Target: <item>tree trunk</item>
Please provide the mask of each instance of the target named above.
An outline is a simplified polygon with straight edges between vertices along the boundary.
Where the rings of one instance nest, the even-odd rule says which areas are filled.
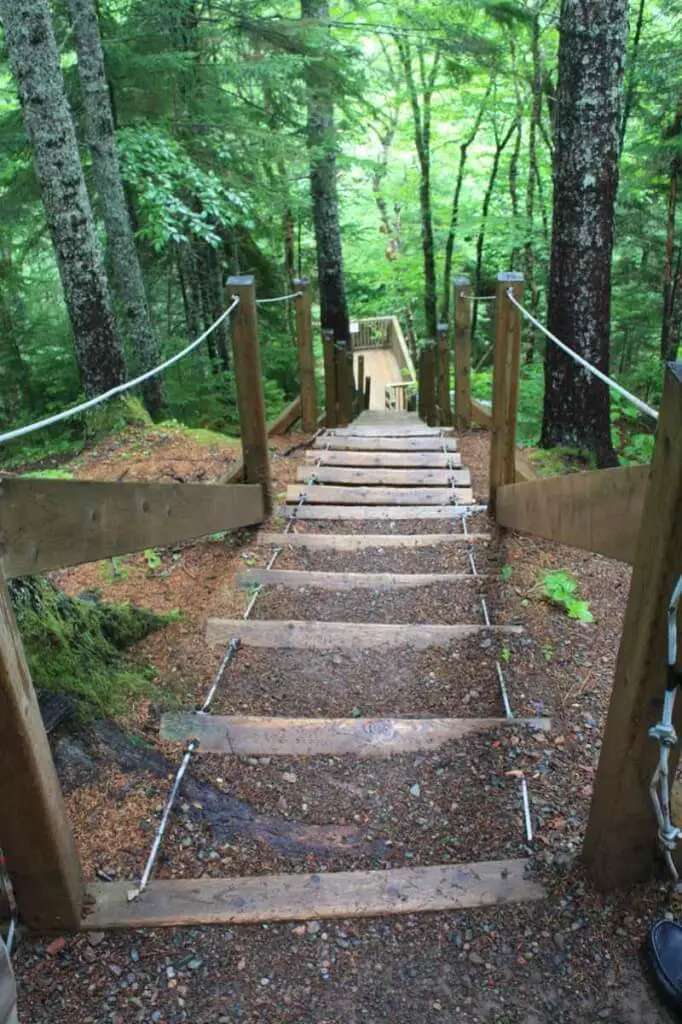
[[[611,270],[615,197],[617,192],[624,59],[627,34],[628,0],[611,0],[595,6],[583,0],[561,0],[559,67],[555,124],[554,207],[549,295],[549,329],[602,371],[609,373]],[[546,348],[542,446],[569,445],[586,449],[595,454],[599,466],[616,465],[617,459],[611,442],[609,389],[551,343]]]
[[[524,271],[527,293],[530,297],[531,312],[537,316],[539,301],[539,289],[535,279],[534,234],[535,192],[538,162],[537,151],[537,135],[542,113],[542,73],[540,57],[540,15],[536,12],[533,17],[531,32],[532,78],[532,102],[529,129],[528,156],[528,174],[526,187],[525,210],[526,221],[524,245]],[[525,359],[526,363],[533,363],[537,338],[535,328],[529,325],[527,336]]]
[[[339,218],[337,184],[336,139],[333,98],[328,87],[321,82],[316,60],[309,59],[306,66],[306,81],[308,109],[307,138],[310,161],[310,180],[314,228],[316,243],[322,330],[333,331],[335,342],[349,341],[350,331],[344,280],[342,247]],[[302,17],[324,26],[329,18],[328,0],[301,0]],[[319,61],[324,59],[324,48],[320,45]]]
[[[97,15],[94,0],[69,0],[69,10],[74,32],[85,115],[87,141],[92,155],[94,177],[105,226],[109,252],[115,280],[123,307],[128,336],[139,370],[145,372],[159,363],[159,353],[146,296],[143,277],[134,239],[127,200],[121,176],[115,137],[114,120]],[[158,376],[147,381],[142,388],[145,405],[153,417],[160,413],[163,403],[162,383]]]
[[[463,183],[465,167],[469,148],[474,142],[480,128],[494,82],[492,76],[470,133],[460,145],[460,155],[451,211],[449,227],[445,250],[441,315],[441,322],[448,323],[450,306],[452,267],[459,213],[459,205]]]
[[[409,41],[402,37],[396,37],[396,42],[406,80],[412,110],[415,144],[420,166],[420,209],[425,286],[424,297],[424,306],[427,336],[431,340],[435,341],[437,337],[437,288],[431,193],[431,103],[440,61],[440,51],[436,50],[431,68],[427,72],[423,46],[419,47],[418,53],[420,73],[421,101],[418,93],[412,65],[412,54]]]
[[[123,352],[116,331],[107,279],[83,175],[72,118],[64,90],[64,82],[47,0],[0,0],[0,17],[4,25],[11,66],[18,88],[26,131],[33,148],[34,164],[55,252],[66,304],[71,323],[79,366],[86,395],[91,397],[123,382],[125,371]]]
[[[665,256],[664,264],[663,303],[660,352],[662,361],[669,361],[674,359],[677,351],[677,340],[672,329],[674,304],[673,297],[673,269],[675,250],[674,244],[675,234],[678,183],[677,169],[674,165],[670,175]]]

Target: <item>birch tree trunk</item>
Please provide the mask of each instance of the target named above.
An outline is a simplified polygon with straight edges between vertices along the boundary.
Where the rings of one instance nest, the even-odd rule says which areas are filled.
[[[95,182],[103,216],[114,279],[122,303],[129,340],[140,371],[146,371],[159,363],[159,353],[146,296],[143,277],[134,238],[127,200],[121,176],[115,137],[114,120],[106,74],[98,20],[94,0],[69,0],[69,10],[74,32],[85,115],[87,141],[91,152]],[[163,405],[162,383],[158,376],[146,382],[142,389],[145,404],[151,414],[157,416]]]
[[[34,165],[55,252],[86,396],[91,397],[123,382],[125,370],[123,353],[116,331],[106,275],[83,175],[72,118],[64,90],[64,81],[50,17],[47,0],[0,0],[0,15],[5,31],[11,67],[18,89],[26,131],[33,149]]]
[[[602,371],[609,372],[611,267],[615,197],[617,192],[624,62],[627,33],[628,0],[609,0],[595,5],[585,0],[561,0],[559,67],[555,115],[554,205],[548,315],[549,329]],[[610,436],[610,390],[551,343],[546,347],[545,374],[545,396],[541,444],[546,448],[558,445],[578,446],[595,454],[599,467],[618,463]]]
[[[320,83],[315,63],[312,59],[307,65],[305,74],[308,106],[307,134],[310,159],[310,180],[314,227],[316,243],[322,331],[333,331],[335,341],[349,341],[350,329],[344,279],[342,247],[338,207],[336,141],[333,98],[328,87]],[[329,19],[328,0],[301,0],[302,17],[324,26]]]

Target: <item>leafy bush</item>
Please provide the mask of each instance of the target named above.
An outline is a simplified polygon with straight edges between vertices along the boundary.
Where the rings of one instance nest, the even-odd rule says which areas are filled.
[[[586,623],[594,621],[587,601],[578,598],[578,583],[571,574],[563,570],[545,573],[541,583],[544,596],[553,604],[564,609],[570,618]]]

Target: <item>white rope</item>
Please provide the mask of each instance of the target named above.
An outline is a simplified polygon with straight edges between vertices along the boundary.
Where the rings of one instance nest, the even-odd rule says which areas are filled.
[[[156,367],[133,379],[115,387],[102,394],[52,416],[23,427],[18,428],[0,435],[0,443],[7,442],[14,439],[55,424],[89,409],[144,382],[162,372],[182,359],[200,345],[233,311],[240,302],[239,296],[234,296],[231,304],[212,325],[193,342],[178,353]]]
[[[256,304],[259,305],[288,301],[299,297],[303,294],[300,290],[293,293],[277,297],[269,298],[264,298],[256,300]]]
[[[657,411],[602,372],[559,339],[540,322],[522,305],[516,300],[511,289],[505,293],[514,306],[538,329],[561,349],[594,376],[619,393],[637,407],[642,412],[657,420],[659,415]]]

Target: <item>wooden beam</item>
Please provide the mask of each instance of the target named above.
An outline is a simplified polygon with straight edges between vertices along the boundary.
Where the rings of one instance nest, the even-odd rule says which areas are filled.
[[[399,505],[449,505],[456,501],[461,504],[473,503],[472,489],[464,487],[459,488],[439,487],[423,488],[363,487],[323,485],[319,486],[292,484],[287,487],[287,502],[298,502],[303,493],[306,497],[306,502],[314,504],[347,504],[366,505],[371,504],[388,505],[393,503]]]
[[[357,436],[339,437],[324,435],[314,441],[313,447],[334,450],[360,450],[374,452],[392,451],[397,452],[404,452],[457,451],[457,440],[435,436],[404,437],[376,436]]]
[[[341,756],[351,754],[361,757],[389,757],[393,755],[435,750],[448,743],[478,733],[488,732],[501,728],[530,728],[536,731],[550,731],[550,719],[460,718],[391,719],[369,718],[277,718],[204,715],[195,712],[165,713],[161,718],[160,738],[165,741],[184,743],[196,739],[199,743],[199,753],[217,753],[244,756]]]
[[[325,329],[323,333],[324,380],[325,392],[325,398],[326,426],[331,428],[336,427],[339,421],[338,416],[338,397],[337,374],[336,355],[333,330]]]
[[[515,478],[515,483],[525,482],[529,482],[537,479],[538,477],[536,470],[529,458],[518,448],[514,452]]]
[[[471,573],[414,573],[334,572],[280,569],[248,569],[240,572],[237,577],[237,586],[247,589],[264,585],[296,587],[309,587],[330,590],[346,591],[352,589],[390,590],[416,588],[439,584],[454,584],[486,578],[481,575],[475,576]]]
[[[267,436],[269,437],[282,435],[288,431],[301,416],[301,398],[299,396],[284,409],[267,427]],[[307,431],[313,433],[317,427],[314,425],[311,431]]]
[[[312,620],[231,620],[210,618],[207,623],[206,640],[211,645],[228,643],[235,636],[246,646],[291,649],[368,649],[407,646],[420,651],[477,635],[518,635],[524,631],[521,626],[485,626],[474,624],[441,625],[419,624],[381,624],[353,622],[320,622]]]
[[[352,422],[354,415],[354,389],[353,358],[350,340],[344,339],[336,340],[334,348],[336,365],[337,393],[338,423],[343,426]]]
[[[490,430],[492,429],[492,415],[491,408],[471,397],[470,403],[471,415],[471,419],[474,424],[479,427]]]
[[[0,842],[21,917],[30,928],[39,931],[77,929],[83,907],[83,888],[80,861],[69,825],[63,799],[6,585],[0,575]]]
[[[470,429],[471,421],[471,388],[470,384],[471,362],[471,285],[468,277],[453,278],[453,288],[455,323],[455,426],[460,430]]]
[[[450,426],[452,422],[452,415],[450,397],[450,361],[449,328],[448,323],[440,323],[438,329],[438,421],[441,426]]]
[[[143,550],[149,547],[164,547],[182,540],[259,523],[265,519],[262,492],[260,485],[156,484],[21,478],[5,478],[0,481],[0,549],[3,571],[7,577],[36,574],[58,568]]]
[[[496,289],[496,333],[493,378],[492,434],[491,441],[489,503],[491,511],[495,512],[498,487],[515,483],[516,424],[520,365],[521,321],[519,312],[510,302],[507,292],[511,290],[516,300],[523,302],[523,275],[513,272],[498,274]]]
[[[231,319],[232,331],[233,367],[236,385],[244,468],[243,480],[248,484],[260,484],[263,488],[263,497],[266,513],[270,512],[272,507],[271,484],[264,395],[258,329],[258,319],[254,276],[230,276],[226,284],[230,294],[239,297],[240,301]]]
[[[371,406],[371,400],[372,380],[370,376],[366,376],[364,382],[363,410],[369,410]]]
[[[462,464],[461,454],[456,452],[443,453],[438,451],[428,452],[379,452],[331,450],[323,454],[318,450],[307,450],[304,454],[305,462],[317,462],[322,457],[321,466],[369,467],[386,469],[395,468],[432,468],[449,469],[450,467],[461,468]]]
[[[316,430],[318,415],[312,323],[310,282],[306,279],[296,279],[293,283],[295,291],[299,293],[295,300],[296,327],[298,350],[299,381],[303,432],[312,433]]]
[[[281,547],[306,548],[312,550],[326,550],[350,552],[377,549],[416,549],[432,547],[442,548],[444,544],[463,544],[489,542],[492,536],[482,533],[454,534],[366,534],[296,533],[285,534],[260,531],[256,543]]]
[[[437,352],[435,339],[429,339],[419,351],[419,416],[431,427],[435,427],[437,423],[436,396],[436,368]]]
[[[595,883],[601,888],[628,887],[655,874],[657,828],[648,788],[658,759],[658,744],[648,736],[648,728],[659,722],[667,681],[667,611],[674,586],[682,573],[682,362],[667,366],[650,480],[645,499],[611,700],[600,755],[583,854]],[[671,747],[669,777],[674,780],[680,746]],[[679,733],[682,722],[682,704],[678,698],[674,724]],[[624,509],[611,523],[616,530],[628,513]]]
[[[428,468],[420,469],[369,468],[353,467],[340,467],[323,465],[315,468],[315,482],[346,485],[353,484],[363,486],[382,486],[449,487],[453,485],[471,487],[471,475],[467,468],[457,470]],[[297,480],[305,482],[310,476],[311,470],[307,464],[297,469]]]
[[[272,875],[226,879],[211,878],[152,881],[142,898],[130,901],[127,894],[134,885],[129,881],[88,885],[89,908],[81,923],[83,930],[130,929],[184,926],[227,925],[265,922],[367,917],[467,908],[545,899],[545,888],[526,877],[530,862],[525,860],[501,860],[490,862],[371,871],[331,872],[312,875]]]
[[[445,520],[454,521],[461,516],[462,506],[449,506],[392,506],[314,505],[308,506],[304,505],[296,510],[292,507],[280,506],[278,514],[289,517],[295,514],[296,520],[385,520],[389,521],[422,520]]]
[[[597,553],[633,564],[649,482],[650,466],[633,466],[571,474],[500,487],[497,494],[497,521],[499,525]]]
[[[388,423],[379,425],[366,425],[361,422],[345,428],[338,428],[328,433],[335,438],[353,438],[357,437],[364,438],[439,438],[454,433],[452,428],[441,428],[418,424],[410,425],[392,425]]]

